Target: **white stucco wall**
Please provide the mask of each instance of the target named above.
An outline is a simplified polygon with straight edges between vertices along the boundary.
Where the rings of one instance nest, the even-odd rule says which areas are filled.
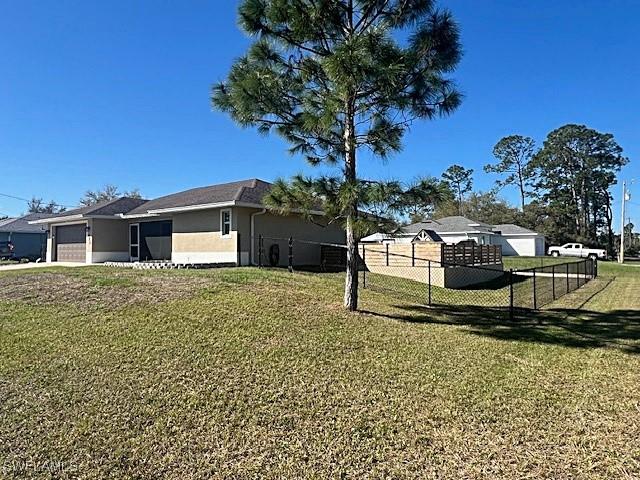
[[[438,233],[438,234],[442,239],[445,243],[451,243],[455,244],[465,240],[474,239],[473,236],[468,236],[465,234],[454,234]]]
[[[496,236],[496,238],[502,246],[502,251],[504,256],[544,256],[544,238],[539,236],[532,235],[528,236],[521,235],[515,236],[504,235],[500,236]]]
[[[439,233],[439,235],[443,240],[444,242],[456,244],[462,241],[469,240],[475,240],[478,245],[487,245],[496,244],[496,241],[494,239],[495,235],[487,234],[478,234],[474,233],[466,234],[455,234]]]

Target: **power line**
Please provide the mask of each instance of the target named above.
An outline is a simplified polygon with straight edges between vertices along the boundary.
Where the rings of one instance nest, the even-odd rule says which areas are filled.
[[[5,197],[14,199],[18,200],[25,201],[29,202],[30,200],[23,198],[7,194],[1,193],[0,192],[0,196],[4,196]]]
[[[0,197],[1,196],[21,201],[27,202],[28,204],[32,200],[12,195],[3,193],[0,193]],[[77,204],[73,206],[69,205],[63,205],[56,202],[50,202],[54,205],[59,207],[72,208],[78,208]]]

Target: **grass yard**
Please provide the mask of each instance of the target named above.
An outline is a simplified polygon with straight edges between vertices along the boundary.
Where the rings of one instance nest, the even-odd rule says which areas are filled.
[[[601,263],[602,277],[535,316],[507,323],[487,308],[426,308],[369,290],[361,291],[362,308],[371,313],[347,314],[341,309],[342,275],[301,274],[245,268],[202,271],[137,271],[97,267],[0,272],[0,471],[5,477],[50,478],[47,468],[57,468],[56,477],[83,478],[594,478],[639,478],[640,462],[640,268]]]
[[[512,256],[502,256],[504,269],[527,269],[537,267],[549,266],[571,262],[577,262],[585,259],[574,257],[560,257],[542,256],[534,257]]]

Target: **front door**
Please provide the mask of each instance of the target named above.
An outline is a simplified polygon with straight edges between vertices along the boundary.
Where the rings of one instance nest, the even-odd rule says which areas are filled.
[[[139,232],[139,224],[130,224],[129,229],[129,243],[130,261],[138,261],[140,253],[139,252],[140,248],[139,247],[139,241],[140,237]]]

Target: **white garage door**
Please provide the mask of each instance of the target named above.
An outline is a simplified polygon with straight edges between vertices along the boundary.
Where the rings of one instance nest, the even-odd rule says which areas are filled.
[[[56,260],[62,262],[86,262],[86,235],[85,224],[77,225],[59,226],[55,228],[56,236]]]
[[[512,236],[514,237],[504,236],[503,238],[505,243],[507,244],[507,248],[503,248],[503,254],[507,255],[530,256],[536,256],[536,248],[535,237],[530,237]]]

